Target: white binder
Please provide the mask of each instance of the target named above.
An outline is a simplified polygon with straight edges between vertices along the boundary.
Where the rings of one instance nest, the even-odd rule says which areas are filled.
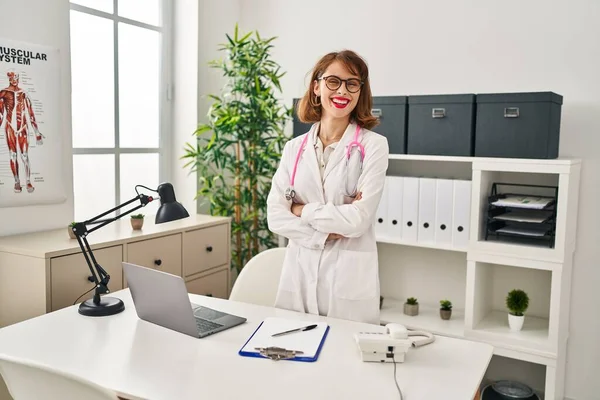
[[[447,179],[436,179],[436,200],[435,223],[435,242],[439,245],[452,245],[452,232],[453,210],[453,198],[454,184],[453,180]]]
[[[452,241],[453,246],[457,248],[467,248],[469,242],[471,199],[471,188],[472,182],[467,180],[455,180],[454,183],[453,204],[454,212],[453,218]]]
[[[435,243],[435,216],[436,194],[436,179],[432,178],[419,178],[419,199],[418,222],[418,242],[423,243]]]
[[[404,177],[402,203],[402,241],[407,242],[417,242],[418,232],[417,233],[418,225],[419,199],[419,178],[411,177]]]
[[[395,176],[389,177],[388,194],[387,225],[387,235],[391,238],[400,240],[402,237],[402,216],[403,196],[404,178],[402,177]]]
[[[387,228],[388,224],[387,223],[388,199],[389,195],[388,194],[390,183],[390,177],[386,175],[383,191],[374,222],[374,226],[376,238],[387,237],[388,235]]]

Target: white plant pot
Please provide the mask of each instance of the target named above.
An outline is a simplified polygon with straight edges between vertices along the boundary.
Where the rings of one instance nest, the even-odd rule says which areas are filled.
[[[522,328],[524,320],[524,316],[516,316],[509,313],[508,315],[508,319],[509,325],[511,331],[520,331]]]

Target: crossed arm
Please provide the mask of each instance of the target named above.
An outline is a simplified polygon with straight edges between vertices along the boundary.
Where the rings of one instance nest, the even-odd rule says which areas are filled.
[[[386,139],[381,137],[382,141],[378,147],[373,146],[367,154],[364,164],[364,169],[358,181],[359,194],[351,204],[335,205],[331,202],[324,204],[317,202],[313,202],[306,204],[291,204],[285,199],[284,194],[285,189],[289,183],[289,172],[287,168],[289,163],[291,147],[286,143],[280,165],[273,179],[272,187],[267,201],[269,230],[298,242],[300,245],[312,248],[323,248],[326,240],[338,239],[342,237],[355,238],[361,236],[371,227],[383,190],[388,163],[389,148]]]
[[[267,218],[269,229],[273,232],[294,241],[302,246],[314,249],[323,249],[326,241],[329,237],[329,233],[325,232],[321,232],[303,223],[300,218],[293,214],[291,210],[291,203],[285,199],[285,192],[290,180],[290,173],[288,167],[291,154],[291,147],[289,141],[284,148],[280,164],[272,180],[272,185],[267,200]]]
[[[297,210],[303,223],[321,232],[333,232],[348,238],[356,238],[361,236],[370,229],[374,220],[384,188],[386,173],[388,166],[389,149],[387,141],[384,137],[377,137],[380,141],[377,146],[371,146],[367,152],[364,162],[363,171],[358,181],[359,195],[351,204],[335,205],[331,202],[324,204],[316,202],[309,203]]]

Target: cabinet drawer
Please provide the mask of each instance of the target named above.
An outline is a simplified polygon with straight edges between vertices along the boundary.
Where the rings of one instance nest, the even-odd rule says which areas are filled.
[[[87,279],[91,276],[89,268],[82,254],[77,254],[53,258],[52,257],[50,266],[51,272],[51,295],[52,311],[73,305],[74,301],[82,302],[93,297],[94,292],[92,291],[77,301],[77,298],[87,291],[93,288],[94,284]],[[122,246],[115,246],[106,248],[94,250],[94,255],[97,261],[107,272],[110,276],[108,287],[111,292],[119,290],[123,288],[122,274]]]
[[[183,234],[184,257],[183,262],[183,271],[185,277],[213,268],[223,265],[228,263],[228,225],[224,224],[217,226],[190,231]]]
[[[135,242],[127,245],[127,261],[131,263],[146,267],[155,269],[178,276],[182,275],[181,234],[176,234],[163,237]]]
[[[226,299],[228,298],[228,267],[220,271],[186,282],[186,286],[189,293],[201,295],[206,295]]]

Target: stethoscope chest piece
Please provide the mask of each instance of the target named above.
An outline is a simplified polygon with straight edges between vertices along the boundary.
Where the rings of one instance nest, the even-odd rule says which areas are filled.
[[[296,194],[294,189],[293,189],[290,187],[288,187],[285,192],[285,199],[289,201],[294,199]]]

